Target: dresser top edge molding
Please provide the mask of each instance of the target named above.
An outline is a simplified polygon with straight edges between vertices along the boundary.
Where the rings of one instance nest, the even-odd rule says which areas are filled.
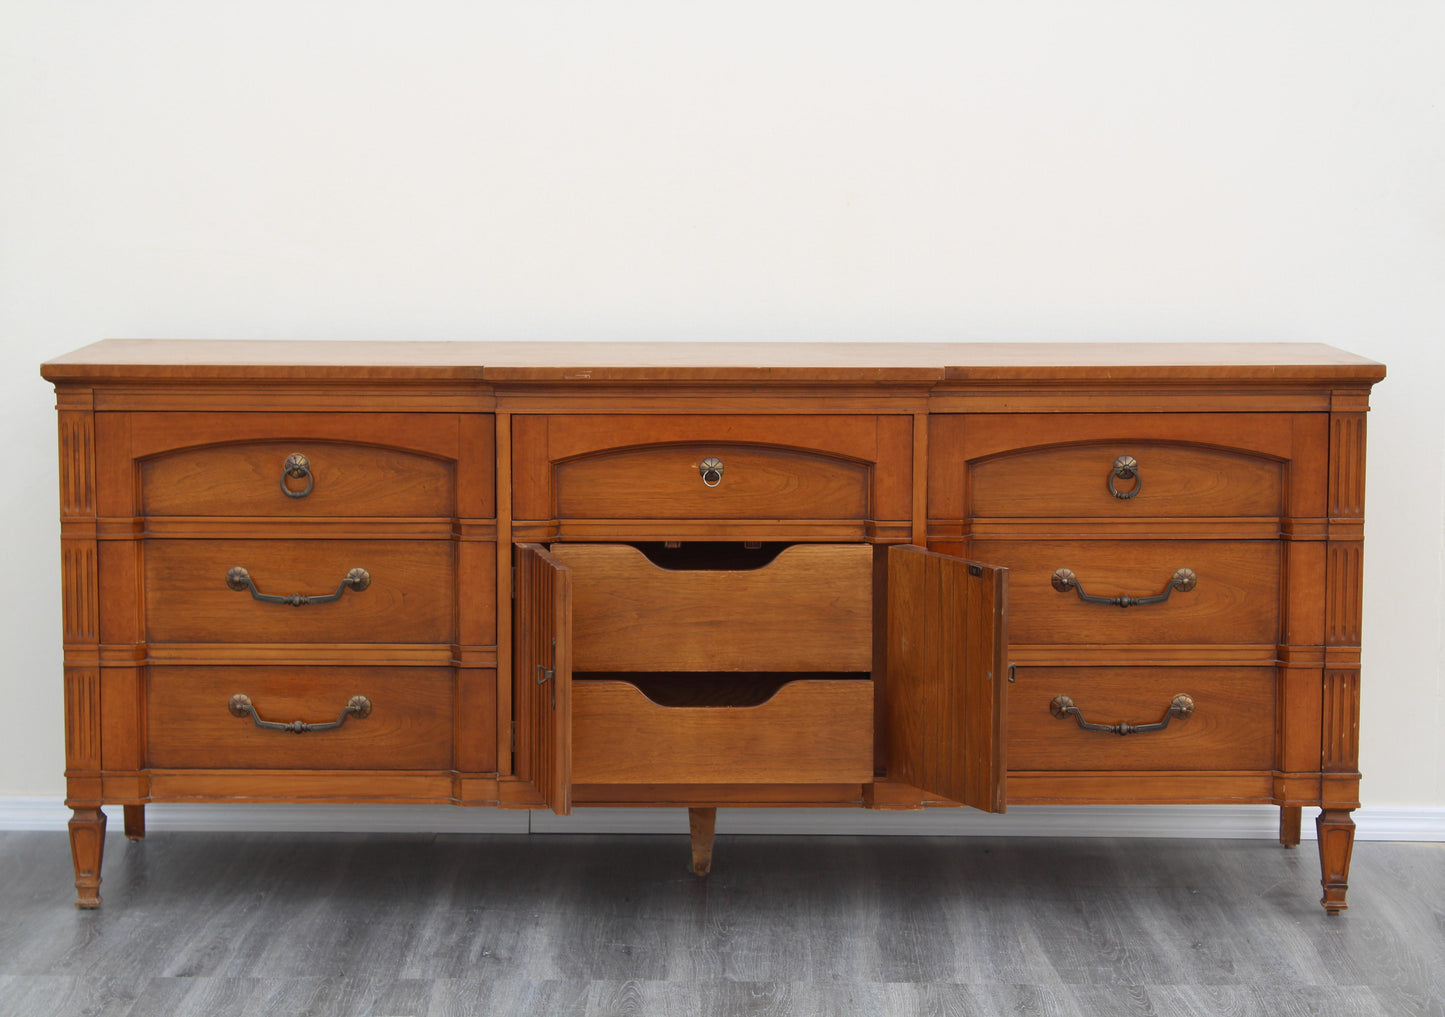
[[[98,385],[252,380],[375,383],[403,381],[513,384],[653,382],[666,383],[849,383],[982,384],[1008,382],[1054,383],[1151,381],[1276,384],[1319,383],[1369,385],[1384,378],[1384,365],[1320,343],[1010,343],[654,342],[434,342],[112,339],[98,342],[42,364],[41,375],[53,383]]]

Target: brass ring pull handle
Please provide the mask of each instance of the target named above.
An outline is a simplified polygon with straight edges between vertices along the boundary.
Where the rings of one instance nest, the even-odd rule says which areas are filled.
[[[698,468],[704,484],[708,487],[717,487],[720,483],[724,469],[724,465],[721,460],[715,457],[708,457],[701,462]]]
[[[309,468],[309,460],[304,454],[294,453],[287,457],[283,465],[283,472],[280,479],[280,486],[283,493],[289,498],[305,498],[314,488],[315,479]],[[305,479],[305,487],[294,489],[286,483],[288,478],[295,479]]]
[[[1174,590],[1184,593],[1192,591],[1197,585],[1197,575],[1193,570],[1186,568],[1177,569],[1162,592],[1153,596],[1136,597],[1125,595],[1114,597],[1105,597],[1087,594],[1073,571],[1067,568],[1060,568],[1053,573],[1051,580],[1053,588],[1060,592],[1075,591],[1081,600],[1087,603],[1118,606],[1123,608],[1160,603],[1167,601]]]
[[[1181,694],[1173,697],[1163,718],[1158,722],[1146,724],[1134,724],[1127,722],[1109,725],[1090,722],[1085,720],[1081,711],[1070,697],[1065,695],[1056,696],[1050,703],[1050,713],[1061,720],[1073,715],[1081,729],[1123,735],[1154,732],[1164,730],[1174,716],[1185,719],[1191,716],[1195,709],[1194,701],[1189,695]]]
[[[1142,488],[1142,477],[1139,472],[1139,464],[1134,457],[1127,455],[1120,455],[1114,462],[1107,479],[1108,491],[1116,498],[1122,500],[1128,500],[1137,496]],[[1134,485],[1127,490],[1120,490],[1115,483],[1116,479],[1125,481],[1134,480]]]
[[[333,730],[341,727],[350,716],[366,718],[372,710],[372,702],[364,695],[351,696],[335,722],[310,723],[299,720],[287,723],[261,720],[250,697],[239,692],[231,697],[228,704],[229,713],[237,717],[250,716],[256,727],[266,730],[284,731],[296,734]]]
[[[298,606],[338,601],[347,589],[359,592],[367,589],[371,582],[370,573],[363,568],[354,568],[347,572],[334,593],[321,595],[304,595],[296,594],[285,596],[263,594],[258,591],[247,569],[237,565],[226,572],[226,585],[235,592],[249,590],[254,599],[262,602]]]

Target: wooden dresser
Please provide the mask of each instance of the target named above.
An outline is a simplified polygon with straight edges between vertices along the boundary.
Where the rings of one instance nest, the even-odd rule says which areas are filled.
[[[127,836],[142,837],[146,802],[436,802],[567,811],[579,805],[689,806],[695,871],[707,872],[718,806],[972,807],[996,812],[1019,803],[1271,803],[1281,807],[1281,841],[1298,844],[1302,807],[1316,807],[1325,909],[1343,910],[1357,802],[1365,411],[1383,366],[1317,345],[530,344],[105,341],[43,365],[58,394],[68,806],[79,906],[98,906],[106,804],[123,805]]]

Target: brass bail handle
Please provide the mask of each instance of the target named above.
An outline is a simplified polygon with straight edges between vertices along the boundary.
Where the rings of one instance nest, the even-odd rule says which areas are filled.
[[[363,568],[353,568],[346,573],[333,593],[327,594],[305,595],[298,594],[288,595],[263,594],[257,588],[247,568],[235,565],[226,572],[225,581],[228,588],[238,592],[249,591],[253,599],[261,602],[297,606],[336,602],[348,590],[358,593],[367,589],[371,582],[370,572]]]
[[[720,484],[725,466],[719,458],[709,456],[698,465],[699,472],[705,486],[712,488]]]
[[[250,717],[256,727],[264,730],[283,731],[297,734],[333,730],[341,727],[351,715],[363,719],[369,716],[372,710],[372,702],[365,695],[355,695],[350,698],[335,721],[314,723],[298,720],[290,722],[281,722],[262,720],[250,697],[243,693],[237,693],[228,700],[228,711],[238,718]]]
[[[1197,574],[1190,568],[1179,568],[1172,575],[1161,593],[1148,596],[1123,595],[1115,597],[1099,596],[1086,593],[1076,574],[1070,568],[1059,568],[1051,575],[1051,585],[1057,592],[1066,593],[1073,590],[1084,603],[1118,606],[1122,608],[1166,602],[1175,589],[1184,594],[1193,591],[1198,583]]]
[[[1107,479],[1107,484],[1110,494],[1117,499],[1124,500],[1134,499],[1142,490],[1142,477],[1139,472],[1139,464],[1133,456],[1121,455],[1114,461]],[[1133,486],[1125,490],[1121,490],[1116,485],[1115,480],[1134,481]]]
[[[315,479],[310,470],[308,457],[300,453],[293,453],[286,458],[280,480],[280,488],[287,497],[300,499],[308,496],[314,487]],[[287,484],[288,478],[295,480],[305,479],[304,487],[294,488]]]
[[[1155,732],[1165,730],[1172,718],[1188,719],[1195,711],[1195,702],[1188,694],[1180,694],[1173,697],[1160,721],[1140,724],[1125,721],[1115,724],[1105,724],[1088,721],[1084,718],[1082,711],[1068,695],[1057,695],[1050,703],[1050,712],[1057,719],[1067,719],[1072,716],[1082,730],[1124,735]]]

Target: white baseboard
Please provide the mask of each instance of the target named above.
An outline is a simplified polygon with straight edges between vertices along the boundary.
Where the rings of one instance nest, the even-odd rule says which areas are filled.
[[[999,816],[962,808],[939,808],[907,812],[848,809],[718,809],[717,831],[721,834],[960,836],[1190,838],[1221,839],[1277,839],[1279,810],[1272,806],[1167,805],[1101,806],[1018,806]],[[571,816],[557,816],[547,812],[531,812],[531,834],[614,832],[687,833],[688,825],[684,809],[579,809]],[[1366,807],[1353,812],[1359,841],[1445,841],[1445,807]],[[1301,832],[1304,840],[1314,840],[1313,812],[1307,809]]]
[[[1271,806],[1021,806],[1001,816],[954,808],[907,812],[882,812],[859,809],[719,809],[717,829],[720,834],[1209,838],[1220,839],[1272,839],[1277,836],[1278,810]],[[627,833],[685,835],[688,827],[685,809],[579,809],[572,816],[560,817],[548,812],[427,805],[349,805],[161,804],[146,806],[147,831],[233,831],[527,834]],[[1445,842],[1445,807],[1366,806],[1354,812],[1358,840]],[[59,797],[0,796],[0,830],[64,830],[70,814]],[[1312,810],[1306,810],[1302,837],[1313,840]],[[120,826],[120,807],[106,807],[114,829]]]

